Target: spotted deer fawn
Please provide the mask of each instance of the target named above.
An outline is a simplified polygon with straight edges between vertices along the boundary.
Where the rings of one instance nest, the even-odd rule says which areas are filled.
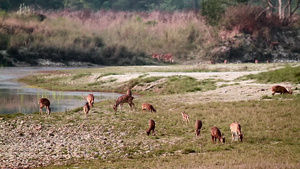
[[[149,127],[146,131],[147,135],[149,136],[151,131],[152,131],[152,135],[155,135],[155,121],[151,119],[149,121]]]
[[[289,87],[285,88],[285,87],[278,85],[273,86],[271,87],[272,93],[273,96],[275,93],[286,94],[292,94],[293,92],[291,88]]]
[[[147,110],[151,112],[152,114],[152,112],[156,112],[156,111],[152,105],[148,103],[143,103],[142,106],[142,111]]]
[[[50,116],[51,110],[50,105],[50,101],[46,98],[41,98],[38,103],[39,103],[40,113],[41,115],[42,113],[42,108],[45,107],[46,107],[46,111]]]
[[[221,134],[220,130],[216,127],[212,127],[211,130],[211,134],[212,142],[215,143],[216,143],[217,138],[221,143],[225,143],[225,137],[221,135]]]
[[[202,121],[200,120],[196,120],[195,126],[195,130],[196,136],[199,136],[200,134],[200,130],[202,127]]]
[[[241,125],[237,122],[235,122],[231,124],[230,127],[231,132],[232,136],[232,141],[234,141],[237,135],[238,138],[238,140],[239,138],[242,143],[243,139],[243,134],[241,132]]]
[[[183,120],[184,122],[185,120],[187,124],[189,121],[189,115],[185,113],[185,111],[184,111],[182,112],[181,112]]]

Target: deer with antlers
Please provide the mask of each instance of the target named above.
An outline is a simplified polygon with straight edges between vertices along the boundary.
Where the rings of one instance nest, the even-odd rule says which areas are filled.
[[[42,113],[42,108],[45,107],[46,107],[46,111],[50,116],[51,110],[50,105],[50,101],[46,98],[41,98],[38,103],[39,103],[40,113],[41,115]]]

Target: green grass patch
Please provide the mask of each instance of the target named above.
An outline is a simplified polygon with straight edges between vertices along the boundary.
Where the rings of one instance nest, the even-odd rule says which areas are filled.
[[[170,76],[172,77],[168,77],[167,81],[159,86],[162,88],[159,93],[160,94],[177,94],[189,92],[204,91],[206,91],[216,89],[215,81],[210,79],[199,81],[196,79],[192,77],[186,76]]]
[[[0,114],[0,119],[7,120],[15,118],[20,116],[24,116],[24,114],[22,113],[14,113],[12,114]]]
[[[113,75],[122,75],[122,73],[106,73],[102,74],[96,78],[97,80],[103,77]]]
[[[133,79],[129,80],[127,84],[126,85],[131,88],[137,85],[142,85],[148,83],[154,82],[158,80],[164,78],[161,76],[156,76],[143,78],[143,77],[144,76]]]
[[[242,79],[240,80],[247,79],[253,79],[261,83],[270,83],[287,82],[296,83],[300,83],[300,66],[294,67],[292,67],[288,65],[287,65],[283,68],[271,71],[259,73],[260,74],[255,74],[247,75],[239,79]]]
[[[80,79],[80,78],[92,75],[91,73],[80,73],[82,74],[77,74],[72,77],[71,80],[73,80]]]

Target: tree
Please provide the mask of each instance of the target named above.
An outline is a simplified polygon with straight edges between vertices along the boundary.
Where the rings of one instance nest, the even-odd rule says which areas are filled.
[[[267,0],[268,5],[273,9],[275,9],[278,13],[278,18],[282,20],[287,18],[291,18],[292,16],[300,6],[300,0],[297,0],[295,9],[292,10],[291,4],[292,6],[292,0],[278,0],[276,4],[276,1]]]

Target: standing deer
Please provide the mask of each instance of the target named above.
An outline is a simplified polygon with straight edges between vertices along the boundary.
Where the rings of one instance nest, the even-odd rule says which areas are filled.
[[[161,54],[155,53],[153,55],[152,53],[152,58],[154,59],[158,59],[156,60],[160,61],[160,58]]]
[[[189,115],[185,113],[185,111],[184,111],[182,112],[181,112],[183,120],[184,122],[185,120],[187,124],[189,121]]]
[[[163,58],[165,62],[173,63],[174,59],[173,61],[173,55],[169,53],[167,54],[161,54],[162,59]]]
[[[243,134],[241,132],[241,125],[237,122],[235,122],[230,125],[230,129],[232,134],[232,141],[234,141],[236,136],[238,136],[238,137],[242,143],[243,138]]]
[[[152,114],[152,112],[156,112],[156,111],[152,105],[148,103],[143,103],[142,106],[142,111],[147,110],[151,112]]]
[[[132,96],[132,92],[131,89],[128,89],[126,93],[126,95],[131,96]]]
[[[82,93],[82,95],[83,99],[87,101],[85,102],[88,102],[89,106],[92,107],[93,107],[94,103],[94,95],[93,94],[89,94],[85,99]]]
[[[199,136],[200,134],[200,130],[202,127],[202,121],[200,120],[196,120],[195,126],[195,130],[196,136]]]
[[[278,85],[273,86],[271,87],[272,95],[276,94],[274,93],[287,94],[285,93],[289,94],[292,94],[293,92],[291,88],[289,87],[285,88],[285,87]]]
[[[225,137],[221,135],[221,134],[220,130],[216,127],[212,127],[211,130],[211,134],[212,142],[215,143],[216,143],[216,139],[220,139],[219,140],[221,143],[225,143]]]
[[[149,127],[146,131],[146,132],[149,137],[149,135],[152,130],[152,135],[155,135],[155,121],[151,119],[149,121]]]
[[[87,116],[87,115],[90,109],[90,106],[88,102],[87,101],[83,107],[83,110],[85,114],[86,118]]]
[[[119,99],[116,100],[114,105],[113,108],[115,111],[116,112],[117,112],[117,108],[119,104],[121,108],[122,111],[123,102],[124,103],[128,103],[132,111],[132,107],[134,107],[134,103],[133,102],[134,97],[133,97],[129,95],[123,95],[117,98]]]
[[[41,115],[42,113],[42,108],[45,107],[46,107],[46,113],[47,111],[50,116],[51,110],[50,105],[50,101],[46,98],[41,98],[38,103],[39,103],[40,113]]]

